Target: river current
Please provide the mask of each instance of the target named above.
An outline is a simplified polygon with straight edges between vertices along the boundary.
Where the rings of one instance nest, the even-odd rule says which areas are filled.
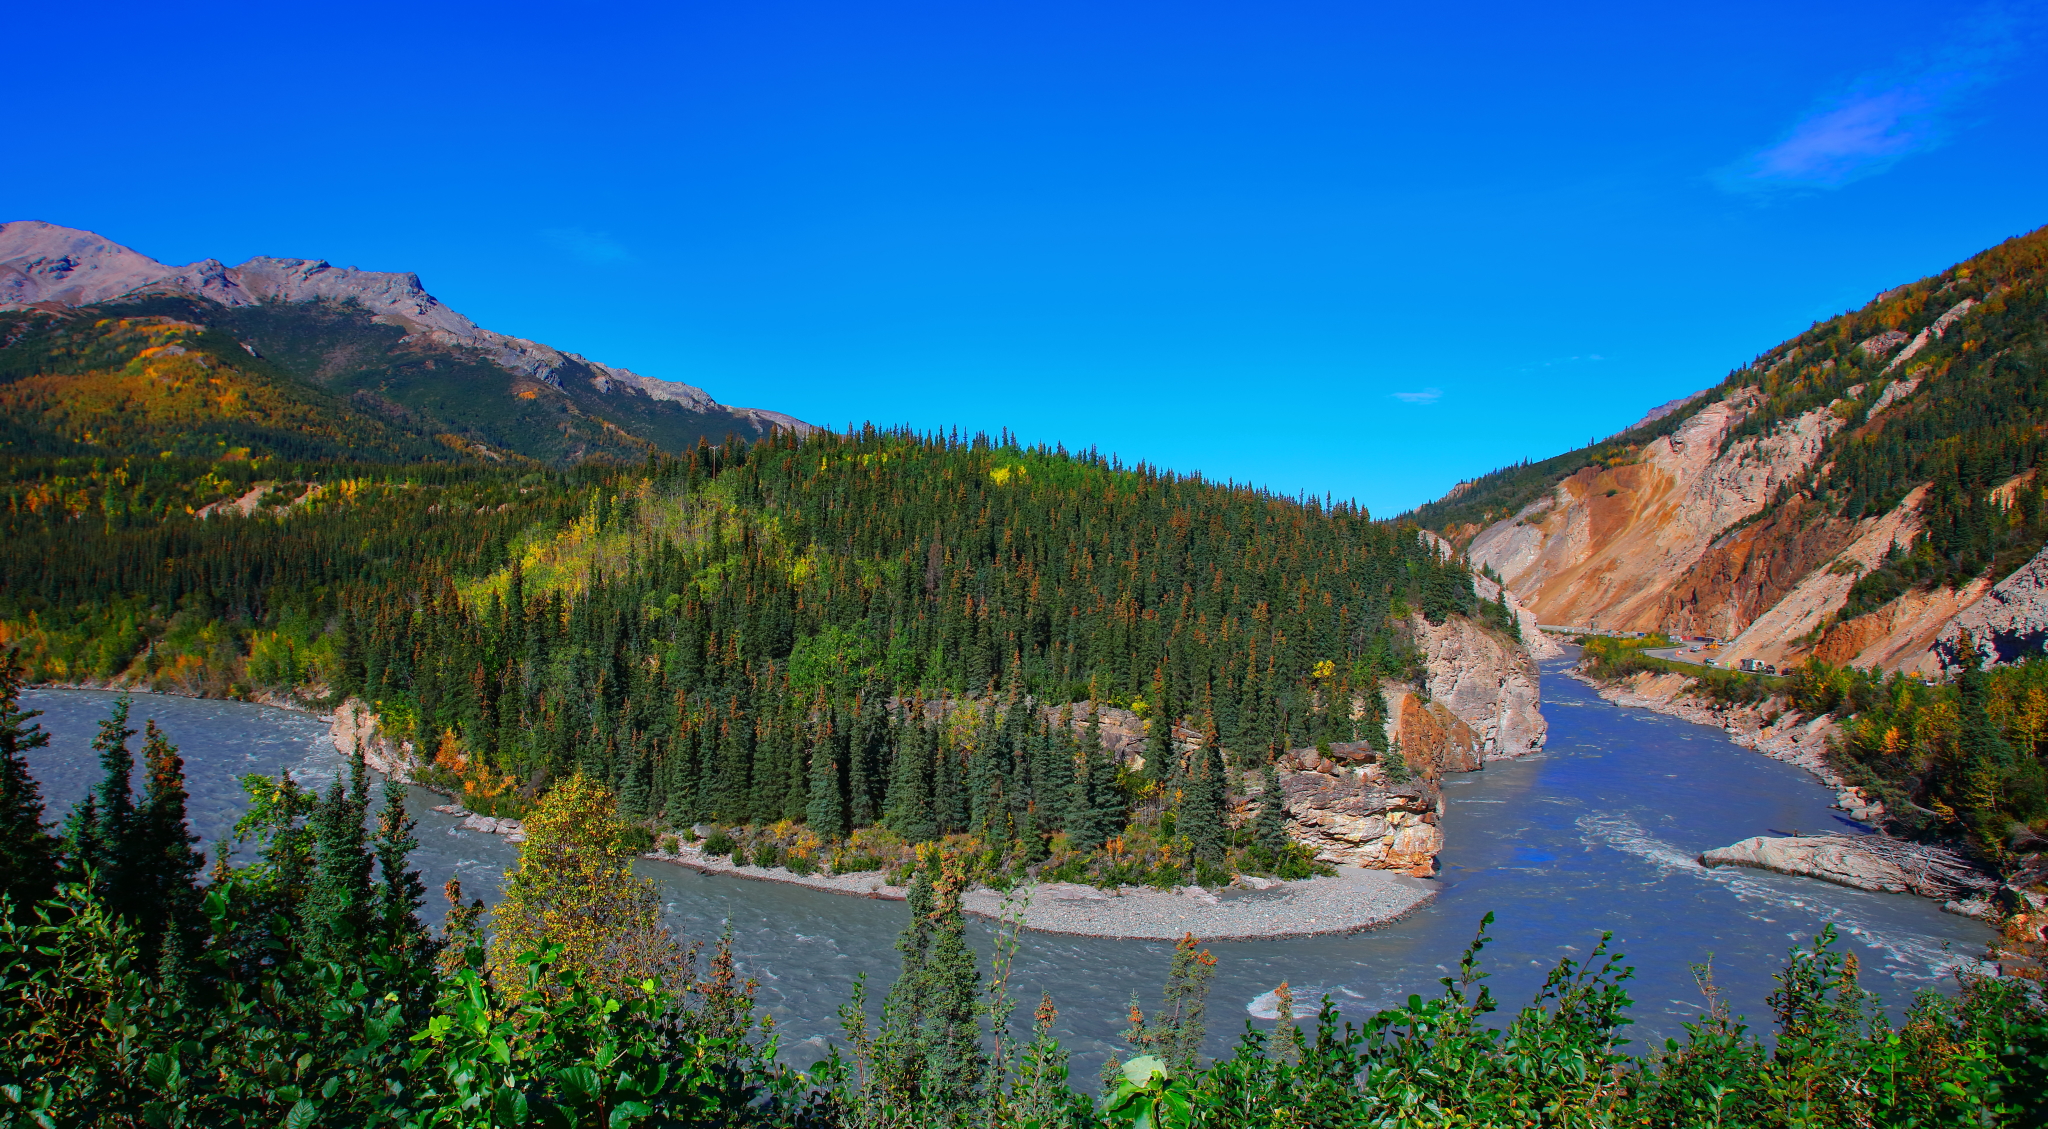
[[[1489,910],[1497,916],[1482,961],[1497,999],[1509,1010],[1530,997],[1560,956],[1584,957],[1607,929],[1634,969],[1634,1048],[1642,1053],[1704,1010],[1689,966],[1711,960],[1716,982],[1735,1011],[1768,1028],[1767,996],[1788,949],[1832,922],[1862,962],[1865,982],[1897,1012],[1918,989],[1952,986],[1951,968],[1982,953],[1992,931],[1919,898],[1858,892],[1815,880],[1695,864],[1698,852],[1757,834],[1863,829],[1830,807],[1833,794],[1804,772],[1731,744],[1719,730],[1607,703],[1565,673],[1569,659],[1542,663],[1549,742],[1545,752],[1448,779],[1441,895],[1435,902],[1384,929],[1350,936],[1210,944],[1218,963],[1209,1009],[1210,1053],[1225,1053],[1246,1021],[1274,1018],[1273,987],[1287,980],[1303,1014],[1327,994],[1350,1019],[1437,989]],[[774,1014],[787,1058],[807,1064],[838,1032],[837,1010],[863,972],[875,1003],[895,973],[905,905],[697,872],[643,860],[638,869],[658,883],[674,928],[686,939],[712,941],[729,925],[744,974],[759,980],[758,1003]],[[344,766],[320,721],[292,712],[249,704],[137,695],[132,724],[154,717],[186,757],[192,827],[209,844],[230,829],[243,807],[238,775],[289,771],[303,783],[324,788]],[[1060,1010],[1055,1029],[1074,1053],[1076,1081],[1086,1081],[1119,1039],[1131,996],[1155,1003],[1172,946],[1024,933],[1012,976],[1022,1024],[1044,990]],[[54,739],[30,757],[54,818],[85,794],[98,771],[89,743],[115,694],[50,689],[23,695]],[[437,922],[445,908],[437,892],[449,876],[489,900],[516,847],[427,809],[442,798],[411,788],[407,805],[420,824],[416,863],[433,894],[429,914]],[[989,952],[987,925],[975,923],[983,953]]]

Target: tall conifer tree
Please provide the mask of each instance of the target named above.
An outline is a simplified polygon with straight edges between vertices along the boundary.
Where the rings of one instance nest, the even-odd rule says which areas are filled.
[[[45,809],[38,784],[29,771],[27,752],[47,746],[50,736],[34,720],[41,712],[21,710],[19,699],[25,675],[12,651],[0,652],[0,894],[10,898],[16,914],[26,919],[29,907],[55,892],[60,845],[43,823]]]

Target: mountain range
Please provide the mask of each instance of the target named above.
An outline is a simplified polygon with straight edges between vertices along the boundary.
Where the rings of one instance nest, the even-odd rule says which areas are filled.
[[[323,260],[259,257],[232,267],[213,259],[169,266],[94,233],[36,221],[0,223],[0,393],[8,423],[0,448],[15,453],[172,448],[194,454],[221,449],[325,456],[522,458],[555,464],[677,450],[735,433],[750,439],[777,430],[808,432],[812,426],[785,413],[721,404],[697,386],[639,375],[534,341],[484,329],[428,293],[416,274],[337,267]]]

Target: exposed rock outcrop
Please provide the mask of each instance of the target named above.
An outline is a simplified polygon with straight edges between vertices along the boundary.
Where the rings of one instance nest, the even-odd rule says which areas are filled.
[[[1435,872],[1435,858],[1445,844],[1439,823],[1443,807],[1441,792],[1426,780],[1392,785],[1378,769],[1340,769],[1331,773],[1312,770],[1283,772],[1279,778],[1292,836],[1312,849],[1322,861],[1368,868],[1403,870],[1424,878]],[[1256,807],[1263,799],[1256,791],[1240,808]]]
[[[330,727],[330,737],[337,751],[347,757],[360,745],[367,766],[388,778],[403,783],[416,783],[415,775],[422,766],[412,742],[395,740],[380,731],[381,720],[369,704],[358,698],[350,697],[335,710]]]
[[[1823,834],[1812,836],[1759,836],[1703,853],[1698,859],[1703,866],[1738,865],[1815,878],[1854,888],[1889,893],[1910,893],[1933,898],[1954,899],[1943,908],[1970,916],[1983,916],[2000,883],[1952,847],[1893,838],[1882,834],[1862,835]]]
[[[1413,641],[1424,657],[1430,703],[1440,704],[1475,735],[1477,754],[1483,757],[1514,757],[1542,748],[1547,735],[1547,722],[1542,715],[1538,670],[1527,647],[1462,618],[1452,617],[1436,626],[1417,615],[1410,622]],[[1410,716],[1422,720],[1404,705],[1418,688],[1398,684],[1387,688],[1391,739],[1400,740],[1405,750],[1410,743],[1402,734]],[[1523,637],[1554,646],[1531,622],[1523,622]]]
[[[2048,641],[2048,548],[2044,548],[2024,566],[1989,589],[1981,598],[1960,612],[1942,628],[1934,648],[1945,671],[1959,671],[1968,664],[1972,651],[1986,666],[2011,662],[2025,654],[2039,653]]]
[[[1544,623],[1644,631],[1668,627],[1730,634],[1748,622],[1741,609],[1681,603],[1679,618],[1707,623],[1668,623],[1667,600],[1675,580],[1687,576],[1725,531],[1760,512],[1782,484],[1807,473],[1844,420],[1828,407],[1783,422],[1768,434],[1729,441],[1729,434],[1759,402],[1756,389],[1746,388],[1699,410],[1670,434],[1644,445],[1632,463],[1584,468],[1510,518],[1479,532],[1469,547],[1470,559],[1499,573],[1514,592]]]
[[[1717,539],[1666,589],[1657,612],[1658,622],[1690,634],[1709,634],[1722,639],[1735,636],[1776,608],[1818,566],[1833,561],[1855,535],[1855,523],[1832,517],[1802,499],[1795,499],[1765,519]],[[1854,578],[1841,577],[1843,594]]]
[[[1446,772],[1467,772],[1482,769],[1487,748],[1479,732],[1440,701],[1425,701],[1411,685],[1393,684],[1384,691],[1388,701],[1387,734],[1390,748],[1399,750],[1413,772],[1432,779]]]
[[[1925,889],[1916,885],[1913,876],[1898,864],[1857,848],[1851,837],[1830,835],[1802,837],[1757,836],[1701,854],[1698,862],[1707,867],[1730,865],[1758,868],[1784,874],[1813,877],[1852,888],[1889,893],[1914,893],[1932,896],[1945,895],[1947,889]]]

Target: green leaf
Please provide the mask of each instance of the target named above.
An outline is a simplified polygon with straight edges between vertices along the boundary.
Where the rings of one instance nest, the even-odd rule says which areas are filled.
[[[509,1087],[500,1086],[493,1094],[493,1109],[498,1120],[513,1125],[523,1125],[527,1122],[528,1102],[524,1094]]]
[[[315,1123],[318,1111],[317,1107],[309,1100],[301,1099],[287,1112],[283,1124],[285,1129],[307,1129]]]
[[[652,1107],[646,1103],[637,1101],[621,1102],[614,1108],[608,1120],[608,1129],[619,1129],[624,1126],[629,1126],[652,1115]]]
[[[597,1073],[588,1066],[576,1066],[557,1071],[554,1077],[565,1093],[579,1104],[590,1104],[595,1102],[601,1090],[602,1082]]]
[[[1130,1060],[1122,1066],[1122,1074],[1134,1086],[1147,1086],[1157,1076],[1167,1073],[1166,1064],[1156,1055],[1141,1055]]]
[[[159,1091],[169,1091],[176,1087],[181,1078],[181,1066],[177,1056],[164,1052],[149,1054],[144,1063],[144,1076],[150,1086]]]

